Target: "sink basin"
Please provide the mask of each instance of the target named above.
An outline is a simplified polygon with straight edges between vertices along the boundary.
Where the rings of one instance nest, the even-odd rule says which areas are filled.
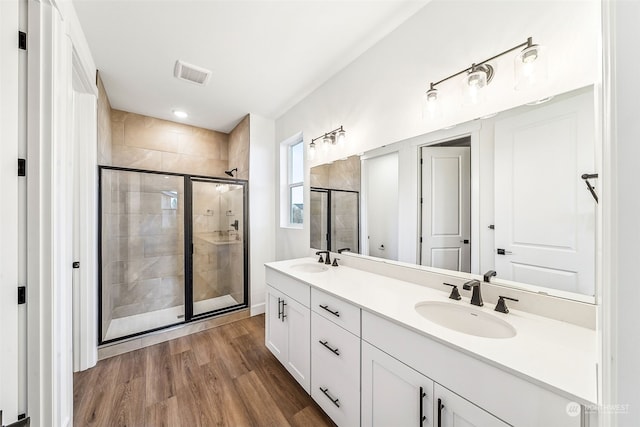
[[[291,269],[303,272],[314,273],[322,272],[327,270],[327,267],[321,264],[317,263],[299,263],[301,264],[297,264],[290,266]]]
[[[511,338],[515,336],[517,332],[513,326],[507,322],[497,317],[477,309],[468,305],[463,305],[445,302],[428,301],[416,304],[415,309],[421,316],[430,321],[439,325],[465,334],[488,338]]]

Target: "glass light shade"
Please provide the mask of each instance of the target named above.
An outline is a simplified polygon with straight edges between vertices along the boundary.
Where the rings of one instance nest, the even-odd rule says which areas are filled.
[[[309,159],[312,160],[315,158],[316,152],[316,146],[315,142],[311,142],[309,145],[308,154]]]
[[[346,139],[346,135],[345,131],[341,129],[341,130],[338,131],[336,135],[336,143],[340,145],[342,145],[344,144]]]
[[[465,105],[475,105],[484,101],[485,95],[483,90],[487,85],[487,72],[482,69],[476,69],[475,71],[469,72],[464,80],[463,89],[463,97]]]
[[[516,84],[515,85],[515,90],[522,90],[539,84],[547,80],[548,77],[546,47],[538,45],[532,45],[522,50],[515,58],[514,67]]]
[[[437,118],[441,116],[442,111],[439,104],[439,93],[437,89],[433,88],[428,90],[425,94],[424,99],[425,97],[425,104],[427,118],[428,117],[432,119]]]
[[[322,146],[324,151],[328,150],[328,149],[332,143],[332,139],[331,139],[330,135],[325,135],[324,139],[323,137],[323,142]]]

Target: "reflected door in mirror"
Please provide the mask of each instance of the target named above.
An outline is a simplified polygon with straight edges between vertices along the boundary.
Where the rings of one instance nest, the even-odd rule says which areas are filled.
[[[421,264],[428,266],[450,270],[467,272],[471,272],[470,227],[471,220],[470,205],[470,189],[471,185],[470,172],[470,147],[446,146],[422,147],[421,217],[422,230],[421,241]]]
[[[496,245],[495,268],[500,278],[589,295],[594,295],[595,247],[595,223],[596,203],[585,187],[581,174],[594,172],[594,159],[595,147],[592,94],[586,93],[496,122],[495,131],[495,241]]]

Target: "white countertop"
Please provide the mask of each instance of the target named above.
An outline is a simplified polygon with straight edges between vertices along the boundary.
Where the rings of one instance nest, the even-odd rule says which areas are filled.
[[[415,311],[416,303],[424,301],[438,301],[469,304],[469,298],[464,297],[459,301],[449,300],[449,290],[442,291],[344,266],[329,267],[327,271],[316,273],[301,272],[288,267],[296,264],[317,262],[312,257],[267,263],[266,266],[352,303],[372,313],[383,317],[446,345],[582,404],[595,404],[597,400],[597,336],[594,330],[516,310],[510,307],[510,312],[506,314],[495,312],[493,303],[486,303],[484,307],[473,307],[508,321],[518,331],[514,338],[498,339],[478,337],[458,332],[439,325],[424,318]]]

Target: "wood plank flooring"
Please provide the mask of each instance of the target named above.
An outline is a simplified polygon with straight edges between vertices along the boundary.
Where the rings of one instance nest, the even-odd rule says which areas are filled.
[[[251,426],[320,426],[336,426],[280,364],[264,345],[264,314],[246,319],[100,361],[95,368],[74,374],[74,426],[168,427]]]

